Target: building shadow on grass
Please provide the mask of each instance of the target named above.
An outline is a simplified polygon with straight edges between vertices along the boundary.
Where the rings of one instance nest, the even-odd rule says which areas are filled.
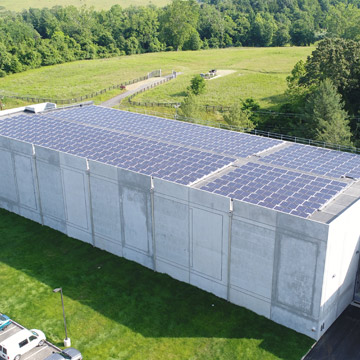
[[[177,281],[164,274],[156,273],[137,264],[93,247],[80,241],[72,239],[54,230],[0,209],[0,261],[36,279],[52,288],[63,286],[65,295],[93,309],[103,315],[146,337],[187,338],[197,337],[231,339],[258,339],[262,349],[282,359],[299,359],[312,344],[312,340],[241,307],[237,306],[188,284]]]

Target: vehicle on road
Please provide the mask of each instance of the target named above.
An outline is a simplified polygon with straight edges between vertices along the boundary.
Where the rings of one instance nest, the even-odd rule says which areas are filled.
[[[4,330],[5,328],[11,324],[11,320],[7,315],[0,313],[0,330]]]
[[[31,330],[23,329],[16,333],[0,343],[0,359],[11,360],[20,360],[22,355],[26,353],[31,350],[37,346],[41,346],[46,342],[46,338],[43,332],[39,330],[33,329]]]
[[[63,359],[70,360],[82,360],[82,355],[79,350],[78,350],[74,348],[67,348],[59,353],[55,353],[55,352],[51,355],[47,357],[43,360],[65,360]]]

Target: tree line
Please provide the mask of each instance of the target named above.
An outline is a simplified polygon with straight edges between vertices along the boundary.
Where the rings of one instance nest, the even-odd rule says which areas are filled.
[[[335,38],[327,38],[318,43],[317,47],[305,62],[301,60],[296,64],[287,80],[288,88],[286,92],[287,102],[279,108],[279,113],[286,115],[279,121],[278,116],[263,117],[259,120],[258,127],[267,127],[276,132],[336,144],[360,147],[360,41]]]
[[[194,50],[235,46],[262,46],[309,45],[325,36],[356,40],[360,40],[360,0],[206,0],[199,2],[192,0],[174,0],[162,9],[154,6],[134,6],[124,9],[115,4],[110,10],[97,11],[86,7],[77,8],[73,6],[37,9],[31,8],[20,13],[0,11],[0,76],[42,66],[57,64],[75,60],[101,58],[130,54],[177,50]]]
[[[220,111],[217,115],[222,117],[223,122],[232,127],[269,131],[312,140],[351,147],[360,147],[360,41],[349,40],[337,38],[326,38],[318,43],[316,48],[305,62],[301,60],[296,64],[287,79],[288,88],[284,95],[287,101],[279,107],[277,112],[270,112],[262,111],[258,103],[251,98],[240,100],[231,106],[229,111]],[[186,97],[180,108],[180,114],[186,117],[204,118],[204,110],[199,103],[197,96],[205,91],[205,81],[197,74],[192,80]]]

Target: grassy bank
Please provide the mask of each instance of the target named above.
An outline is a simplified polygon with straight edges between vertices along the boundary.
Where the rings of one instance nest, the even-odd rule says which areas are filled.
[[[235,48],[200,51],[172,52],[145,54],[87,61],[81,61],[46,67],[8,76],[0,80],[0,89],[5,93],[15,93],[21,95],[30,95],[62,99],[80,96],[141,76],[155,69],[161,68],[164,73],[169,73],[173,70],[183,73],[177,79],[138,96],[133,100],[142,101],[162,101],[181,102],[192,77],[196,74],[208,71],[213,68],[235,71],[232,74],[208,81],[206,93],[200,96],[199,101],[204,104],[229,105],[242,98],[253,97],[265,108],[276,108],[283,100],[282,95],[286,87],[286,77],[290,72],[297,61],[306,58],[312,51],[314,47],[286,47],[284,48]],[[7,108],[14,107],[13,99],[5,98]]]
[[[190,359],[196,360],[227,359],[299,359],[313,343],[311,339],[274,323],[243,308],[236,306],[192,286],[176,281],[165,275],[159,274],[127,260],[114,256],[55,231],[0,209],[0,311],[7,314],[27,327],[42,329],[50,341],[61,347],[64,336],[60,296],[51,292],[54,287],[63,286],[69,335],[73,345],[81,350],[85,359],[97,360]]]

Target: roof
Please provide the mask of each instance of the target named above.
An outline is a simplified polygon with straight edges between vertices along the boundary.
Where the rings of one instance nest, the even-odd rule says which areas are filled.
[[[11,344],[17,343],[32,335],[31,331],[27,329],[22,329],[6,339],[2,342],[0,344],[4,347],[6,348]]]
[[[0,118],[0,135],[12,138],[90,159],[188,186],[306,218],[327,222],[359,197],[360,155],[347,153],[304,145],[253,135],[118,110],[95,106],[82,106],[55,110],[37,114],[22,113]],[[342,199],[335,210],[330,207],[338,199]],[[345,202],[343,194],[348,196]]]

